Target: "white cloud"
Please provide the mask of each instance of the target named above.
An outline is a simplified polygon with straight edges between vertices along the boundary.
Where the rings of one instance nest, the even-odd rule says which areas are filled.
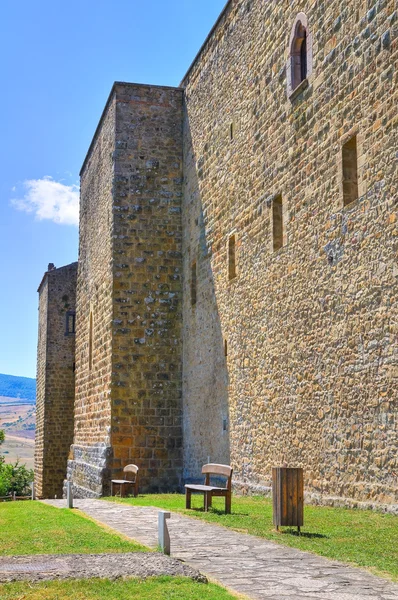
[[[41,179],[29,180],[24,182],[25,193],[22,199],[17,199],[11,200],[12,205],[19,210],[34,214],[39,220],[43,220],[47,219],[59,224],[78,225],[79,219],[79,187],[76,185],[68,185],[55,181],[50,177],[45,177]]]

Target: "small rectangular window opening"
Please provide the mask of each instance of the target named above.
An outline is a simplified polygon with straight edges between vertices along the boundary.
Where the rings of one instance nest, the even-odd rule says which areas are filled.
[[[92,368],[93,350],[93,316],[91,312],[90,314],[89,329],[89,370],[93,369]]]
[[[229,236],[228,245],[228,272],[229,280],[235,279],[236,275],[236,242],[235,235]]]
[[[274,198],[272,207],[273,237],[273,250],[277,251],[283,247],[283,237],[284,233],[283,228],[283,206],[282,197],[283,196],[279,195]]]
[[[343,193],[343,197],[344,207],[355,201],[358,197],[358,168],[357,145],[357,136],[354,136],[342,146],[342,161]]]
[[[230,140],[232,141],[234,137],[234,125],[233,121],[230,125]]]
[[[75,334],[75,319],[76,321],[75,311],[68,311],[66,314],[66,326],[65,335],[71,335]]]
[[[228,355],[228,344],[227,339],[224,339],[224,356],[227,357]]]
[[[197,299],[197,267],[196,262],[194,262],[191,267],[191,304],[192,306],[196,305]]]

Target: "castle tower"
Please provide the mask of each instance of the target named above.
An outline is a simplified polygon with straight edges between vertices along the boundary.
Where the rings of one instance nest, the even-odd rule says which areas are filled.
[[[39,497],[50,498],[56,496],[61,497],[66,470],[68,453],[73,437],[74,367],[75,321],[77,262],[57,269],[51,263],[39,287],[39,327],[37,373],[37,405],[35,455],[35,474],[36,492]]]
[[[181,475],[181,410],[181,271],[182,103],[184,93],[180,89],[120,83],[115,83],[81,171],[80,242],[77,292],[76,382],[75,429],[67,478],[73,482],[75,496],[97,496],[108,492],[111,478],[118,477],[126,464],[135,463],[140,467],[140,490],[177,489]]]

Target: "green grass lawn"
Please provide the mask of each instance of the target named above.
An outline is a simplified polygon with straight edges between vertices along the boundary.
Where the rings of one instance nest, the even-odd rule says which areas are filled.
[[[272,522],[272,507],[270,499],[259,497],[232,497],[232,515],[224,515],[224,500],[220,498],[213,498],[213,508],[207,513],[203,512],[203,495],[192,496],[192,505],[194,510],[186,511],[184,495],[170,494],[168,495],[141,495],[136,498],[121,499],[117,498],[106,498],[109,500],[125,502],[134,505],[142,505],[153,506],[177,512],[231,528],[237,531],[258,536],[292,547],[318,554],[336,560],[367,568],[377,574],[386,576],[398,582],[398,517],[369,511],[309,506],[305,506],[304,527],[300,536],[295,529],[282,528],[280,532],[275,531]]]
[[[148,579],[144,581],[133,579],[112,581],[95,579],[79,581],[54,581],[37,584],[17,583],[0,585],[0,600],[63,600],[67,598],[75,600],[125,600],[130,597],[139,600],[230,600],[236,598],[222,588],[213,584],[205,584],[194,582],[187,578],[158,577]]]
[[[147,551],[148,549],[138,544],[106,530],[95,523],[71,510],[54,508],[38,502],[25,501],[27,502],[12,502],[0,503],[0,555],[56,554],[69,553],[95,553]]]

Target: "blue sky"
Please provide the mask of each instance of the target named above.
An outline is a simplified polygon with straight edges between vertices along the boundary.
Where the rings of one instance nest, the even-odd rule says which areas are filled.
[[[0,96],[0,170],[0,258],[0,313],[1,317],[0,358],[0,373],[35,377],[36,363],[38,286],[49,261],[60,267],[77,259],[79,229],[75,226],[80,168],[113,82],[124,81],[165,85],[178,85],[227,0],[150,0],[87,0],[60,2],[53,0],[3,0],[0,27],[0,65],[3,91]]]

